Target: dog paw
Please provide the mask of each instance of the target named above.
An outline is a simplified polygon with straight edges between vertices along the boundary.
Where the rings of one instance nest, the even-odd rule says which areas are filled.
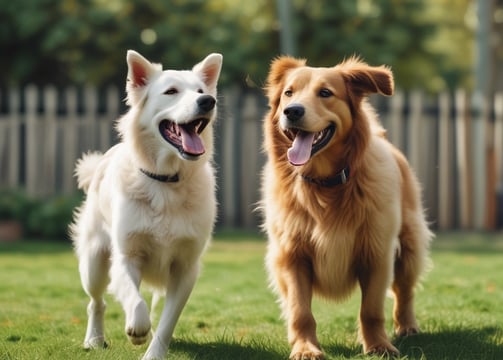
[[[321,360],[325,358],[321,350],[315,345],[309,342],[304,342],[300,344],[294,344],[289,359],[294,360]]]
[[[395,335],[398,337],[404,337],[418,334],[420,332],[418,327],[417,326],[414,326],[410,327],[397,327],[395,330]]]
[[[380,344],[374,345],[368,348],[365,352],[366,355],[375,355],[380,357],[384,356],[389,357],[397,357],[401,356],[399,350],[390,343],[382,343],[384,344]]]
[[[86,339],[84,342],[83,346],[85,350],[89,350],[103,348],[107,348],[108,344],[105,342],[104,337],[93,337],[95,338]]]
[[[128,337],[132,344],[136,345],[140,345],[145,343],[148,339],[150,334],[151,324],[150,320],[147,306],[145,302],[141,301],[134,309],[131,314],[127,318],[125,331]]]
[[[151,360],[164,359],[166,355],[167,351],[167,346],[159,342],[157,338],[154,337],[154,339],[143,356],[141,360]]]

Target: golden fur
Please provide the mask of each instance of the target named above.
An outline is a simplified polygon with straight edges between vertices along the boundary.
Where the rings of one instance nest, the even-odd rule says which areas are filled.
[[[360,316],[360,333],[365,353],[399,353],[386,336],[384,326],[384,300],[390,284],[396,299],[393,315],[395,331],[400,336],[418,332],[413,306],[414,288],[428,262],[428,249],[432,235],[427,226],[420,199],[420,188],[417,180],[403,155],[388,141],[373,109],[365,99],[369,93],[393,94],[392,72],[387,67],[372,67],[355,58],[351,58],[332,68],[315,68],[306,66],[306,61],[283,56],[272,63],[266,87],[270,108],[264,123],[265,140],[264,145],[268,158],[264,170],[261,206],[265,216],[264,227],[268,235],[269,241],[266,261],[273,287],[278,292],[288,329],[288,337],[292,347],[291,359],[319,359],[323,357],[316,335],[316,324],[310,309],[313,293],[338,301],[348,298],[356,286],[360,286],[362,297]],[[294,147],[292,135],[287,136],[288,130],[302,130],[304,134],[317,133],[330,126],[336,127],[333,137],[305,163],[294,165],[288,149]],[[331,187],[326,187],[306,181],[303,176],[318,179],[332,178],[346,167],[350,168],[348,182]],[[288,113],[293,105],[304,109],[302,118],[290,119]]]

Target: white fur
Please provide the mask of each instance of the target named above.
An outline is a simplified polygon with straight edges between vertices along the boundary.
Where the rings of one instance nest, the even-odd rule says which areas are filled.
[[[130,110],[117,124],[123,140],[104,154],[93,153],[84,156],[78,163],[76,171],[80,187],[87,192],[87,199],[76,212],[72,235],[79,260],[79,268],[83,287],[90,298],[88,309],[88,324],[84,342],[86,348],[104,347],[105,343],[104,330],[104,318],[105,304],[103,296],[107,287],[122,305],[126,316],[125,330],[133,344],[142,344],[147,340],[152,326],[147,306],[140,293],[140,284],[143,280],[163,292],[166,298],[157,329],[143,359],[156,359],[165,357],[177,321],[198,276],[200,259],[210,239],[216,214],[215,185],[214,172],[211,162],[213,147],[212,125],[216,116],[216,108],[209,114],[210,122],[201,135],[206,152],[194,161],[185,160],[172,145],[163,139],[158,129],[160,120],[167,118],[180,124],[188,122],[198,116],[196,103],[201,91],[216,98],[216,87],[223,56],[213,53],[189,71],[162,70],[160,65],[152,64],[135,52],[129,50],[127,60],[129,69],[127,91]],[[180,180],[175,183],[164,183],[147,177],[140,169],[160,175],[178,175]],[[179,93],[167,96],[164,91],[174,86]]]

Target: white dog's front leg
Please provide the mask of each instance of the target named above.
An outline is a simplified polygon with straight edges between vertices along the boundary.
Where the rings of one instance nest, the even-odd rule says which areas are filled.
[[[169,286],[166,293],[166,298],[157,329],[154,334],[153,338],[142,360],[164,359],[166,355],[173,333],[175,326],[184,307],[191,293],[198,275],[199,269],[199,265],[197,262],[193,267],[176,272],[172,277],[172,282]]]
[[[123,255],[115,255],[112,262],[110,290],[116,297],[118,301],[122,304],[126,317],[125,331],[132,343],[139,346],[147,341],[151,326],[147,304],[141,296],[139,289],[141,281],[141,275],[138,264],[132,259]]]

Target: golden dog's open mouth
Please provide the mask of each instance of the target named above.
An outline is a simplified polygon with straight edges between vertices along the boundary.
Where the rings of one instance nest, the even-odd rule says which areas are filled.
[[[186,124],[178,124],[170,120],[162,120],[159,125],[159,130],[163,138],[180,152],[183,158],[190,160],[197,160],[198,157],[205,153],[205,148],[199,135],[200,135],[209,122],[209,119],[205,118],[198,118]]]
[[[335,124],[331,124],[320,132],[307,132],[307,131],[295,128],[290,128],[284,131],[286,135],[292,142],[292,146],[288,149],[287,156],[290,163],[296,166],[304,165],[313,155],[327,145],[335,133]]]

